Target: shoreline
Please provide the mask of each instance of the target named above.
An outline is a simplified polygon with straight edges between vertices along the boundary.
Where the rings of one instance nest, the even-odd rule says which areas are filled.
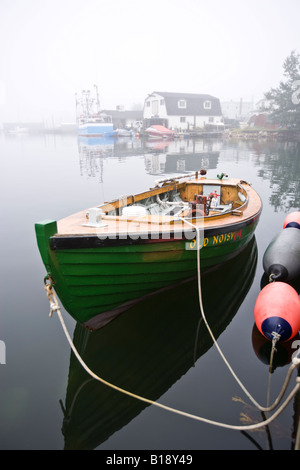
[[[228,129],[224,131],[223,138],[227,140],[257,140],[266,139],[264,140],[291,141],[300,142],[300,130],[288,130],[284,129],[280,130],[268,129],[253,129]]]

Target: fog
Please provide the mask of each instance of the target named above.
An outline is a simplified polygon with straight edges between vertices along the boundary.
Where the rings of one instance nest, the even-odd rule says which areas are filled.
[[[219,97],[221,101],[234,100],[257,101],[272,87],[276,87],[283,76],[283,62],[288,55],[300,45],[299,27],[300,9],[300,0],[213,0],[42,0],[0,0],[0,123],[15,121],[40,121],[56,123],[75,121],[75,93],[98,85],[102,109],[115,109],[118,104],[128,109],[142,105],[147,95],[153,91],[163,91],[205,93]]]

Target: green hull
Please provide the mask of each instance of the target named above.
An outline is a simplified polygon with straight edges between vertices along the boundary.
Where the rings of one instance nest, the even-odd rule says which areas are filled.
[[[55,290],[66,311],[77,321],[93,329],[97,329],[132,303],[161,289],[167,288],[177,283],[197,275],[197,254],[194,241],[186,239],[156,240],[151,239],[135,241],[129,239],[101,240],[96,237],[56,237],[56,223],[52,221],[45,221],[36,224],[36,232],[39,249],[47,272],[53,281]],[[201,269],[206,269],[224,262],[238,253],[252,239],[259,217],[254,217],[249,221],[206,231],[202,242],[203,246],[200,251]]]
[[[74,333],[73,341],[80,355],[93,372],[113,384],[154,401],[158,400],[170,387],[193,367],[198,359],[212,347],[213,343],[205,324],[201,319],[197,291],[197,279],[180,284],[167,292],[156,294],[132,307],[104,328],[96,332],[90,332],[77,323]],[[136,400],[91,379],[72,352],[70,361],[62,430],[64,435],[66,450],[94,449],[126,425],[147,407],[146,403]],[[257,245],[254,237],[244,250],[232,260],[203,275],[202,279],[204,312],[215,337],[219,337],[233,319],[253,282],[257,261]],[[202,401],[199,394],[199,406]]]

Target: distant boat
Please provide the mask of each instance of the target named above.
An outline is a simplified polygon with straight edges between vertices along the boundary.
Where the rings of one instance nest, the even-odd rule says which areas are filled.
[[[166,139],[174,138],[175,132],[161,125],[153,125],[151,126],[145,130],[146,134],[151,138],[155,138]]]
[[[111,116],[100,112],[100,104],[97,86],[94,85],[96,92],[96,98],[92,98],[90,90],[83,90],[79,102],[76,96],[76,117],[78,128],[78,136],[117,136],[117,132],[114,130]]]
[[[15,135],[20,135],[27,134],[28,132],[28,128],[23,127],[19,126],[17,126],[13,129],[11,129],[7,132],[10,134]]]
[[[130,129],[117,128],[119,129],[116,129],[116,134],[117,132],[118,137],[130,137],[134,136],[134,131]]]
[[[78,126],[78,135],[81,136],[87,136],[87,137],[91,136],[98,137],[105,136],[109,136],[113,137],[118,135],[117,131],[113,129],[113,125],[111,116],[103,114],[93,115],[89,116],[81,122]]]

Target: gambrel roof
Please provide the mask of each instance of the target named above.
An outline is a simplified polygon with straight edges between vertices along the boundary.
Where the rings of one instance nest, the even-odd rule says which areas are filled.
[[[148,94],[148,99],[151,95],[156,94],[161,96],[164,98],[167,112],[168,115],[178,115],[182,116],[186,115],[221,116],[222,114],[221,107],[219,99],[210,95],[206,94],[180,93],[165,92],[155,91],[149,95]],[[186,108],[178,107],[178,100],[186,100]],[[205,108],[203,104],[207,101],[211,101],[211,108]]]

